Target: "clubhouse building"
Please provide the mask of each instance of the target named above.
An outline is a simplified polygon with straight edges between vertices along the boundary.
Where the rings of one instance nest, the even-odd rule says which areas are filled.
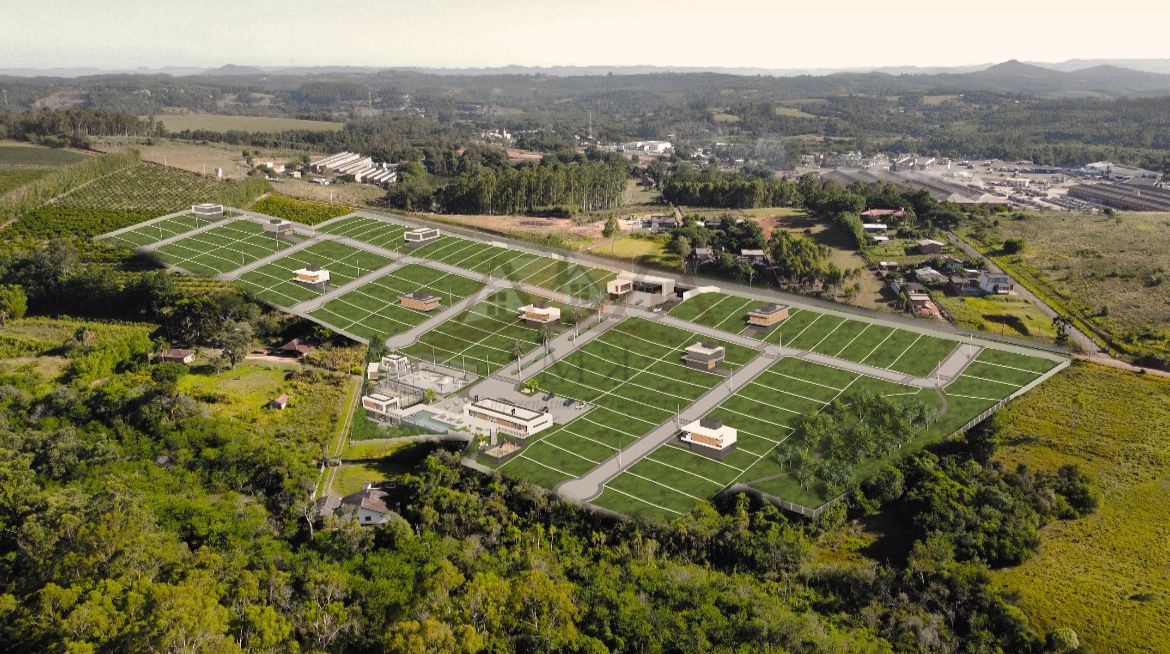
[[[546,325],[555,323],[561,318],[561,312],[559,308],[550,306],[549,302],[544,300],[538,300],[529,305],[524,306],[520,308],[520,316],[528,325]]]
[[[478,399],[463,406],[463,413],[468,418],[480,422],[497,432],[521,438],[526,438],[552,426],[553,422],[550,414],[520,407],[505,401],[494,399]]]
[[[639,274],[623,271],[617,278],[607,282],[607,291],[611,300],[621,299],[627,303],[633,305],[656,306],[676,297],[675,288],[675,280],[670,278]]]
[[[737,430],[712,417],[705,417],[699,420],[689,423],[682,428],[682,435],[680,439],[690,450],[708,457],[722,460],[734,450],[737,437]]]

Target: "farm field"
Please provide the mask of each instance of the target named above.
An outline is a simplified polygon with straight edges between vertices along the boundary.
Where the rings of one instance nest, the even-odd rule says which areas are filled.
[[[593,302],[605,295],[605,283],[616,276],[612,272],[557,259],[517,251],[462,237],[442,235],[437,241],[412,251],[413,255],[477,272],[537,286],[548,290],[569,294]],[[321,231],[345,236],[388,249],[401,249],[405,227],[377,219],[355,216],[324,226]]]
[[[165,165],[205,175],[214,175],[216,167],[222,169],[226,178],[238,178],[249,167],[238,146],[204,141],[195,142],[155,137],[118,137],[106,136],[93,138],[94,148],[106,152],[110,152],[132,148],[140,152],[141,160]],[[281,163],[298,160],[304,152],[299,150],[279,148],[261,148],[251,147],[253,161],[270,161]]]
[[[408,330],[433,315],[401,306],[399,300],[400,296],[420,289],[442,297],[442,306],[447,306],[483,288],[481,283],[456,275],[412,263],[390,272],[360,288],[348,292],[330,301],[311,315],[344,330],[374,342]]]
[[[213,276],[234,270],[259,259],[289,247],[289,242],[275,239],[264,234],[262,225],[245,220],[234,220],[204,232],[165,245],[154,251],[154,255],[165,263],[203,276]]]
[[[228,205],[241,206],[247,203],[249,192],[257,196],[263,189],[263,180],[249,180],[245,182],[219,180],[186,171],[145,163],[140,164],[95,180],[55,200],[51,206],[72,209],[96,209],[131,212],[151,218],[178,211],[200,202],[221,202]]]
[[[125,246],[133,249],[158,242],[213,223],[212,222],[189,213],[159,221],[150,225],[146,225],[102,240],[106,242]]]
[[[270,194],[261,198],[251,205],[249,209],[256,212],[308,225],[312,225],[345,215],[350,212],[348,208],[278,195]]]
[[[550,488],[563,481],[580,476],[673,416],[677,410],[685,408],[725,379],[722,375],[687,368],[681,361],[684,348],[704,338],[692,332],[637,318],[628,318],[595,338],[535,377],[541,391],[577,400],[593,407],[567,424],[553,427],[528,444],[520,455],[499,466],[501,471],[512,476],[525,478]],[[754,350],[725,342],[727,369],[737,369],[758,355]]]
[[[1069,315],[1108,337],[1116,347],[1135,356],[1146,354],[1170,359],[1170,272],[1165,252],[1170,251],[1170,213],[1120,213],[1112,218],[1098,214],[1047,212],[1026,214],[1025,219],[980,222],[962,233],[1021,283],[1065,315]],[[1022,238],[1026,247],[1022,253],[1009,255],[1002,252],[1003,242],[1009,238]]]
[[[322,290],[303,285],[293,280],[295,271],[314,264],[330,272],[329,288],[337,288],[392,263],[389,258],[347,245],[331,241],[319,241],[303,249],[295,251],[272,262],[240,275],[237,282],[252,289],[260,296],[280,306],[289,307],[322,294]]]
[[[809,308],[791,307],[789,317],[763,336],[766,342],[822,354],[918,377],[927,377],[958,345],[957,341],[819,312]],[[687,300],[672,309],[670,315],[684,320],[734,333],[745,331],[747,313],[762,301],[721,293],[704,293]]]
[[[1041,530],[1042,544],[1037,555],[1020,565],[992,571],[994,583],[1019,595],[1018,603],[1036,628],[1043,630],[1072,626],[1082,642],[1100,654],[1158,651],[1163,643],[1150,641],[1151,634],[1163,634],[1169,621],[1170,577],[1166,573],[1167,541],[1170,525],[1170,380],[1152,375],[1143,375],[1078,361],[1001,411],[1002,443],[995,457],[1010,470],[1020,463],[1052,474],[1063,464],[1075,464],[1091,476],[1103,499],[1096,513],[1071,521],[1054,521]]]
[[[66,149],[47,147],[24,142],[0,140],[0,170],[19,167],[44,168],[50,168],[68,165],[84,159],[86,155]]]
[[[519,308],[541,298],[513,289],[504,289],[478,302],[470,309],[444,322],[401,352],[415,359],[433,361],[441,365],[472,370],[481,376],[487,376],[516,360],[516,351],[529,352],[541,344],[541,330],[525,325],[519,318]],[[550,302],[551,306],[566,310],[566,306],[556,302]]]
[[[335,131],[344,127],[344,123],[277,117],[242,116],[194,113],[159,114],[154,118],[162,122],[168,131],[172,132],[204,130],[219,132],[235,131],[258,132],[278,132],[294,130],[305,131]]]

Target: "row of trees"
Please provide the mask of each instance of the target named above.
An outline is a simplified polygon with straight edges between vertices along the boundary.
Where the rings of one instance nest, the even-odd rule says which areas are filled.
[[[739,173],[725,173],[712,169],[697,174],[689,164],[680,164],[677,170],[669,176],[661,188],[662,197],[671,204],[687,206],[738,209],[783,206],[791,206],[800,199],[795,184],[787,179]]]
[[[63,145],[86,146],[88,137],[95,136],[146,136],[157,132],[157,126],[152,120],[143,120],[132,114],[101,109],[79,109],[51,110],[46,109],[38,111],[29,111],[9,116],[0,114],[0,125],[10,138],[52,145]]]

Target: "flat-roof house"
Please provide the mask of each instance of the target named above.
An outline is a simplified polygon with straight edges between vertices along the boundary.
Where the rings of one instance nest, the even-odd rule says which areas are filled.
[[[174,348],[160,351],[156,357],[157,362],[164,363],[174,363],[189,364],[193,362],[195,355],[195,350],[187,349]]]
[[[368,525],[378,525],[386,523],[393,517],[393,512],[387,505],[389,493],[381,489],[375,488],[369,483],[364,484],[363,490],[342,498],[340,510],[352,514],[359,524]]]
[[[490,398],[477,400],[464,405],[463,412],[465,416],[491,424],[500,432],[521,438],[526,438],[552,426],[553,422],[551,416],[547,413],[520,407],[505,401]]]
[[[404,233],[404,242],[407,247],[414,248],[419,248],[438,240],[440,236],[440,231],[436,228],[427,228],[425,227],[408,230]]]
[[[289,396],[286,394],[282,394],[268,402],[268,408],[279,410],[283,410],[288,407],[289,400]]]
[[[945,243],[930,239],[922,239],[917,241],[917,249],[922,254],[941,254]]]
[[[884,223],[863,223],[862,226],[863,230],[867,232],[883,232],[888,230],[888,225]]]
[[[366,370],[366,380],[377,380],[379,376],[380,365],[379,362],[368,362]]]
[[[294,271],[294,281],[302,284],[311,285],[318,285],[325,286],[330,280],[330,272],[317,264],[309,264],[305,267]]]
[[[751,310],[748,315],[748,325],[759,327],[772,327],[789,316],[789,306],[775,303],[768,303],[756,307]]]
[[[362,406],[366,413],[367,417],[377,420],[386,421],[390,420],[390,411],[401,409],[399,398],[378,393],[374,393],[362,397]]]
[[[383,356],[379,364],[379,372],[387,375],[393,378],[399,377],[409,372],[409,359],[403,355],[394,353]]]
[[[432,311],[438,309],[440,305],[440,297],[422,290],[415,290],[417,291],[400,296],[400,305],[407,308],[419,311]]]
[[[222,204],[204,203],[191,205],[191,213],[200,218],[207,220],[217,220],[223,218],[224,212],[224,208]]]
[[[545,300],[539,300],[520,308],[520,316],[526,323],[538,325],[544,325],[554,323],[560,319],[561,313],[560,309],[552,306]]]
[[[681,442],[687,444],[688,448],[697,453],[721,460],[734,451],[737,438],[737,430],[712,417],[705,417],[699,420],[689,423],[682,428]]]
[[[298,338],[295,338],[290,341],[276,348],[277,354],[290,355],[299,358],[312,352],[313,348],[309,345],[304,343]]]
[[[713,342],[698,342],[686,348],[683,360],[688,367],[706,371],[714,371],[724,360],[726,355],[724,346]]]
[[[294,233],[294,229],[293,225],[290,221],[277,218],[272,218],[262,226],[265,234],[276,238],[283,238],[292,236]]]
[[[612,299],[617,299],[623,296],[629,296],[626,301],[632,304],[644,304],[648,306],[655,306],[662,303],[675,296],[675,279],[633,273],[626,271],[622,271],[617,278],[607,282],[607,291]]]

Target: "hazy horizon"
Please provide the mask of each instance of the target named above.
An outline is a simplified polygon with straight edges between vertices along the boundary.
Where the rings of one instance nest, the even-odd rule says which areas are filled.
[[[832,5],[783,7],[774,2],[740,0],[715,6],[691,0],[626,3],[608,0],[544,3],[527,0],[503,0],[490,4],[456,0],[425,4],[394,1],[356,0],[343,6],[295,0],[279,5],[242,5],[221,0],[207,0],[199,4],[116,0],[82,6],[64,0],[46,0],[40,3],[11,3],[0,26],[0,68],[82,68],[119,69],[174,67],[212,68],[224,65],[467,68],[512,66],[539,67],[657,66],[662,67],[793,69],[846,69],[977,66],[1013,59],[1054,64],[1072,59],[1162,59],[1170,55],[1161,44],[1170,21],[1170,7],[1156,6],[1125,14],[1126,20],[1107,20],[1097,6],[1067,2],[1013,3],[1002,0],[987,0],[976,10],[913,0],[893,8],[852,1]]]

